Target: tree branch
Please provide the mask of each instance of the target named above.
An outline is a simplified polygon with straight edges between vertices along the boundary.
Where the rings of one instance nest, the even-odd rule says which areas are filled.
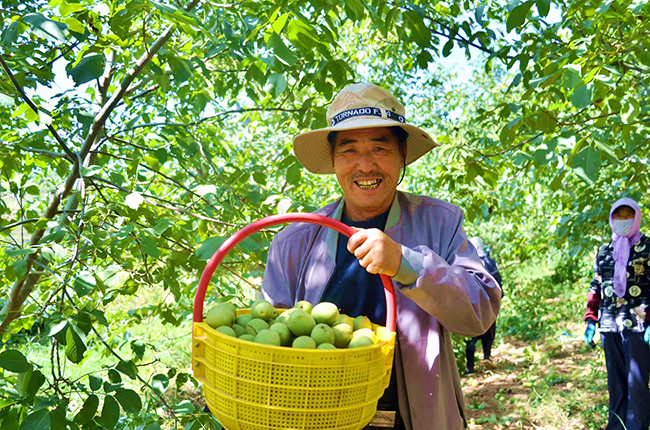
[[[21,97],[36,114],[39,114],[39,109],[31,100],[26,94],[19,83],[17,81],[6,63],[2,54],[0,54],[0,63],[14,86],[14,87]],[[77,158],[58,134],[56,130],[49,123],[47,127],[59,144],[63,149],[66,154],[68,159],[74,164],[78,163],[77,162]]]
[[[78,160],[84,160],[101,132],[108,117],[117,105],[135,78],[144,68],[171,37],[176,27],[172,25],[166,29],[150,48],[149,52],[142,55],[137,61],[134,68],[125,76],[119,88],[111,97],[97,114],[81,149],[78,154],[70,154],[74,167],[63,186],[52,197],[42,218],[50,219],[55,216],[61,203],[70,193],[80,175],[81,164]],[[0,335],[4,332],[11,322],[18,318],[23,304],[26,298],[31,292],[41,277],[41,273],[31,273],[31,269],[38,256],[38,252],[29,255],[26,260],[26,276],[15,281],[11,293],[0,314],[6,316],[0,327]],[[45,229],[39,229],[32,234],[30,246],[37,245],[44,235]],[[0,61],[14,83],[15,81],[1,54]],[[186,8],[188,12],[198,4],[200,0],[192,0]]]

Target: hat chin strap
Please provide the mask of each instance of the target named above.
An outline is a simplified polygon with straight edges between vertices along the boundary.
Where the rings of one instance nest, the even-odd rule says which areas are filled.
[[[399,186],[402,182],[404,178],[406,170],[406,150],[405,146],[407,145],[404,145],[403,154],[403,169],[401,177],[399,181],[396,186],[396,187]]]

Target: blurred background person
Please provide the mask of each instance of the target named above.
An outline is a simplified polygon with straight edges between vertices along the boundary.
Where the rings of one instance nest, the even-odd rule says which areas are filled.
[[[598,322],[606,362],[609,397],[609,415],[606,430],[647,430],[650,426],[650,313],[648,309],[650,302],[650,240],[640,232],[641,211],[635,200],[624,198],[617,201],[611,208],[609,220],[612,231],[611,241],[600,247],[596,259],[593,278],[588,295],[587,310],[583,319],[587,322],[584,338],[588,346],[595,347],[593,339]]]
[[[487,332],[480,336],[471,338],[466,344],[466,355],[467,363],[466,374],[470,374],[474,373],[475,367],[475,355],[477,341],[481,340],[483,348],[483,354],[485,362],[485,366],[493,371],[496,367],[491,360],[491,350],[496,334],[496,321]],[[479,237],[472,237],[470,241],[476,249],[479,257],[486,269],[490,274],[498,283],[502,290],[503,295],[502,280],[495,260],[491,257],[489,248],[485,247],[483,240]]]

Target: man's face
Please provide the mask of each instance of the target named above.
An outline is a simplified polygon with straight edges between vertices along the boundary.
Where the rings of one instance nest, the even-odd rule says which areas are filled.
[[[388,209],[392,202],[399,178],[403,161],[398,142],[393,132],[387,126],[344,131],[337,133],[333,153],[333,160],[336,177],[343,191],[346,204],[346,215],[355,221],[369,219],[379,215]]]

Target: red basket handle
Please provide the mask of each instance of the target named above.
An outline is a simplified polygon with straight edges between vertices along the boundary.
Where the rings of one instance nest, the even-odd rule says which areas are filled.
[[[355,230],[340,221],[317,214],[307,213],[288,213],[284,214],[268,216],[252,223],[235,233],[222,244],[209,261],[201,276],[194,303],[193,322],[202,322],[204,300],[208,285],[216,269],[230,251],[244,239],[264,228],[284,223],[299,222],[304,222],[326,226],[348,237],[354,234]],[[381,278],[385,293],[387,309],[386,327],[395,332],[396,314],[395,292],[392,282],[388,276],[381,274]]]

